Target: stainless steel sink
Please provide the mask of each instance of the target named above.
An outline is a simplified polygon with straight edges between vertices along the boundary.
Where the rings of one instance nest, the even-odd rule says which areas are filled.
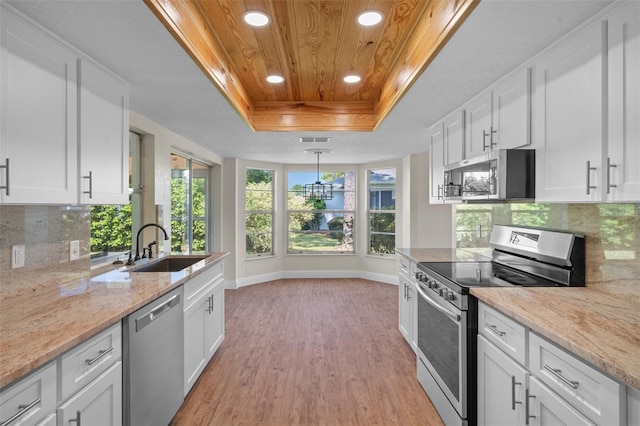
[[[132,272],[176,272],[184,269],[206,258],[208,256],[174,256],[170,257],[167,257],[132,269]]]

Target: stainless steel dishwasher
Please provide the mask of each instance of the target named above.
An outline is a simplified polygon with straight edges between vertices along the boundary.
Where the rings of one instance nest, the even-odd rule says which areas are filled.
[[[183,324],[183,287],[180,286],[126,317],[124,321],[123,334],[123,347],[124,369],[123,376],[124,426],[168,425],[183,402],[184,377]]]

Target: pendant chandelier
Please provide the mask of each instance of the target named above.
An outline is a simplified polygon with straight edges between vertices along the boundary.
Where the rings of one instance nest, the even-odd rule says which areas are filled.
[[[332,152],[331,150],[325,149],[314,149],[305,151],[305,153],[314,153],[317,157],[317,179],[315,183],[309,184],[305,184],[303,194],[305,201],[330,200],[333,198],[333,188],[331,184],[324,184],[320,182],[319,169],[319,160],[320,154]]]

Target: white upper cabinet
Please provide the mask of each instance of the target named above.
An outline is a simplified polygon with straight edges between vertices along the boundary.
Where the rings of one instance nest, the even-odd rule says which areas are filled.
[[[608,115],[609,121],[608,132],[608,150],[604,165],[605,169],[603,186],[607,201],[640,201],[640,1],[629,1],[614,10],[608,18]]]
[[[534,132],[538,149],[536,163],[536,200],[540,202],[636,202],[640,200],[640,89],[640,4],[636,0],[620,3],[608,13],[543,56],[536,64],[535,78],[536,104],[534,115]]]
[[[486,91],[470,101],[464,106],[466,114],[465,158],[472,158],[491,150],[492,124],[492,95],[491,91]]]
[[[33,27],[7,9],[2,8],[1,21],[0,97],[1,103],[0,166],[0,199],[3,204],[26,204],[30,203],[51,204],[68,204],[77,203],[77,111],[76,56],[64,46]]]
[[[457,110],[448,116],[443,120],[444,128],[444,145],[445,153],[444,164],[446,165],[456,163],[464,159],[464,142],[465,110]]]
[[[501,80],[489,89],[467,103],[464,107],[466,114],[465,158],[472,158],[495,149],[505,149],[522,147],[530,144],[531,90],[531,73],[530,68],[524,68],[514,72]]]
[[[128,199],[129,115],[128,110],[129,98],[127,85],[90,62],[85,60],[79,60],[80,100],[79,104],[80,140],[80,202],[84,204],[128,204]]]
[[[488,138],[492,149],[509,149],[522,147],[531,144],[531,68],[524,68],[513,73],[496,84],[492,91],[492,125],[491,129],[492,135]]]
[[[0,107],[0,204],[128,204],[128,156],[129,98],[127,84],[90,62],[79,52],[3,5],[1,14]]]
[[[440,203],[444,202],[444,195],[443,191],[444,181],[444,131],[443,124],[441,121],[433,125],[429,130],[429,151],[430,163],[429,202],[432,203]]]
[[[601,200],[603,117],[604,57],[603,53],[604,25],[597,21],[563,42],[539,58],[535,65],[534,85],[536,100],[533,119],[533,128],[536,141],[536,202],[554,201],[567,202],[596,201]]]

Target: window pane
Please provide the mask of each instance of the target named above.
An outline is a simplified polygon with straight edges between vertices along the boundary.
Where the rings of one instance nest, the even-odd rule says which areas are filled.
[[[328,200],[305,200],[303,193],[304,185],[314,183],[317,179],[317,174],[309,172],[288,172],[288,178],[288,223],[289,231],[288,252],[293,253],[351,253],[355,252],[353,240],[353,220],[355,212],[356,200],[355,187],[356,173],[352,171],[325,171],[320,173],[320,182],[332,185],[333,197]]]
[[[171,154],[171,164],[172,168],[171,175],[171,252],[188,253],[191,245],[190,236],[188,231],[190,226],[189,219],[189,160],[176,154]]]
[[[247,214],[245,223],[246,227],[246,251],[247,255],[258,254],[264,254],[271,253],[272,249],[272,214]]]
[[[193,175],[192,182],[192,193],[191,204],[193,225],[192,234],[192,240],[191,253],[202,253],[206,252],[206,239],[207,231],[206,226],[207,222],[206,217],[206,200],[208,176],[208,167],[192,160],[192,171]]]
[[[395,203],[396,173],[395,168],[388,168],[384,169],[368,170],[369,212],[369,247],[368,249],[370,254],[395,254]]]
[[[353,252],[354,248],[353,242],[354,216],[350,213],[313,213],[306,216],[310,219],[299,226],[292,226],[289,230],[289,251],[297,253],[312,252]],[[300,217],[300,213],[290,213],[289,220],[289,224],[299,224]]]
[[[274,170],[247,169],[246,174],[245,203],[246,217],[245,221],[246,247],[245,251],[247,256],[267,254],[273,253],[273,178]]]

